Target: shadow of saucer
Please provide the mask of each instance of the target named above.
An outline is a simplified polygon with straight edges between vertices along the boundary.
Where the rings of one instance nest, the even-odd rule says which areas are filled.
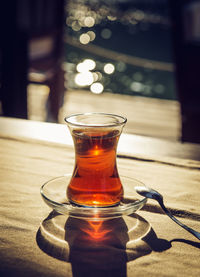
[[[163,251],[167,248],[163,240],[158,239],[155,233],[148,222],[143,218],[136,214],[108,220],[104,221],[99,221],[78,219],[71,217],[67,217],[53,211],[41,224],[36,237],[38,246],[46,253],[51,256],[63,261],[70,262],[72,266],[73,277],[87,276],[107,276],[126,277],[126,266],[127,262],[132,261],[142,256],[150,254],[152,250],[157,251]],[[163,246],[159,248],[158,245],[162,245]]]

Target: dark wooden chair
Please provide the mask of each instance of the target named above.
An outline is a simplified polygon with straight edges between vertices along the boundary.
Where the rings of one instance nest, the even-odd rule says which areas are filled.
[[[65,0],[8,0],[1,2],[2,21],[1,36],[1,96],[3,115],[12,117],[27,118],[27,85],[31,82],[45,84],[50,88],[48,103],[49,108],[48,113],[53,121],[57,121],[59,109],[62,104],[65,89],[64,86],[63,54],[64,46],[63,38],[64,32],[64,12]],[[36,77],[40,74],[40,78]]]
[[[182,136],[181,138],[183,142],[187,142],[200,143],[200,20],[199,22],[200,14],[200,0],[193,1],[183,0],[169,0],[172,24],[172,42],[174,53],[174,57],[176,70],[175,74],[176,78],[177,90],[181,107],[182,129]]]

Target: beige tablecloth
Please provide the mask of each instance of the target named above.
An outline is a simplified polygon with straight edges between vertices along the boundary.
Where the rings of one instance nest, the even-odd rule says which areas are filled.
[[[130,216],[100,223],[89,223],[83,220],[70,218],[54,213],[42,200],[40,194],[40,188],[42,184],[51,178],[72,172],[74,161],[74,151],[71,147],[14,138],[0,138],[0,145],[0,231],[0,276],[114,276],[183,276],[200,276],[200,241],[185,231],[164,215],[155,201],[149,200],[142,210],[135,215]],[[122,157],[117,160],[120,175],[131,176],[144,182],[162,193],[166,204],[183,222],[200,232],[200,162],[170,159],[159,160]]]

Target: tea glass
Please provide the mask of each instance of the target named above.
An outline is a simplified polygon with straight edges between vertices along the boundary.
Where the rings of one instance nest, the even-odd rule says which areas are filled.
[[[74,142],[75,156],[75,163],[73,173],[66,191],[68,200],[73,204],[84,207],[110,207],[118,205],[123,197],[123,186],[120,179],[117,167],[116,155],[118,142],[123,128],[127,121],[125,117],[113,114],[103,113],[85,113],[81,114],[77,114],[64,118],[71,133]]]

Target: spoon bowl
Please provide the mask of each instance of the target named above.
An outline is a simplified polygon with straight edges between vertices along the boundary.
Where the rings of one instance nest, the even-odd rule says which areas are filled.
[[[163,197],[160,193],[153,189],[145,186],[136,186],[135,189],[136,192],[141,195],[147,198],[149,198],[157,201],[160,205],[164,212],[175,222],[180,226],[189,232],[193,235],[200,240],[200,233],[187,226],[181,222],[171,214],[171,213],[165,206],[163,201]]]

